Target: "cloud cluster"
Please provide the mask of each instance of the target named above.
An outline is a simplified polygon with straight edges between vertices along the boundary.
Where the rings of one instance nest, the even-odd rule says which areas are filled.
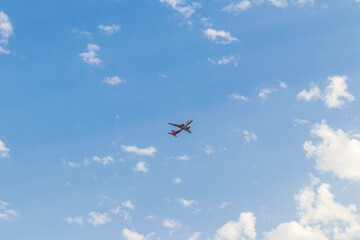
[[[87,47],[87,52],[80,53],[79,56],[81,56],[84,62],[90,65],[91,66],[97,66],[101,64],[102,62],[102,60],[101,59],[97,57],[97,53],[100,49],[100,47],[98,45],[94,44],[88,44]]]
[[[354,101],[356,98],[347,91],[347,82],[348,76],[329,76],[328,79],[329,84],[325,89],[323,94],[320,88],[312,83],[309,90],[302,90],[297,96],[298,99],[308,101],[320,99],[324,101],[325,106],[329,108],[329,109],[334,108],[341,108],[345,105],[345,101],[350,102]]]
[[[122,145],[121,147],[122,151],[126,152],[131,153],[142,156],[149,156],[153,157],[156,151],[157,151],[156,148],[152,146],[144,148],[138,148],[137,146],[133,145],[132,146]]]
[[[8,16],[5,12],[1,11],[0,12],[0,54],[9,54],[10,52],[9,50],[5,48],[8,43],[9,38],[13,35],[13,26]]]
[[[117,76],[112,76],[114,77],[107,77],[104,81],[103,79],[103,83],[110,85],[117,85],[123,83],[124,81]]]

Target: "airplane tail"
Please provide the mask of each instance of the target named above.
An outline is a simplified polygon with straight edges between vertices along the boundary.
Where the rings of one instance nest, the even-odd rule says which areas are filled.
[[[176,137],[177,137],[177,135],[173,133],[167,133]]]

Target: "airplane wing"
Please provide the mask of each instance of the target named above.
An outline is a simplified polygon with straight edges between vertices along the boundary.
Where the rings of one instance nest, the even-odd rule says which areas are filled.
[[[191,134],[191,131],[188,129],[186,129],[184,130]]]
[[[167,123],[169,124],[179,128],[181,128],[181,125],[171,123]]]

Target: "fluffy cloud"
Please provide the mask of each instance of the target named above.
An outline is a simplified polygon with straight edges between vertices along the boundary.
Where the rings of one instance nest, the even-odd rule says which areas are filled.
[[[138,147],[134,145],[135,146],[130,146],[122,145],[121,148],[124,152],[135,153],[133,154],[144,156],[154,156],[155,152],[157,151],[155,147],[152,146],[144,148],[138,148]]]
[[[258,138],[257,137],[254,133],[251,133],[245,130],[243,131],[244,137],[244,138],[246,142],[257,141]]]
[[[63,219],[69,224],[78,224],[76,225],[82,226],[83,224],[83,218],[80,216],[74,217],[70,217],[70,216],[66,218]]]
[[[18,212],[13,209],[9,209],[9,208],[11,204],[7,202],[1,201],[0,202],[0,221],[1,219],[9,221],[14,221],[17,217],[19,214]]]
[[[9,155],[10,149],[7,148],[2,140],[0,140],[0,157],[7,157],[11,156]]]
[[[204,31],[204,32],[207,37],[211,40],[217,43],[228,44],[234,41],[235,41],[239,40],[235,37],[232,37],[230,32],[227,32],[223,30],[217,30],[210,28],[209,28]]]
[[[108,77],[104,80],[102,82],[109,85],[117,85],[123,83],[124,81],[117,76],[113,76],[115,77]]]
[[[319,240],[325,240],[330,239],[341,240],[360,239],[360,216],[356,212],[356,206],[352,204],[345,206],[335,201],[334,196],[330,191],[331,185],[324,183],[321,185],[319,179],[313,178],[310,185],[301,190],[295,197],[298,205],[298,211],[299,221],[297,222],[293,221],[288,223],[281,223],[276,229],[264,234],[266,240],[283,240],[287,239],[306,240],[310,239]],[[314,189],[318,185],[316,193]]]
[[[323,100],[325,104],[329,109],[334,108],[341,108],[345,105],[345,101],[352,102],[356,98],[347,91],[347,76],[329,76],[328,79],[329,83],[324,92],[324,94],[322,94],[320,89],[316,85],[312,84],[310,89],[308,91],[304,90],[300,92],[297,96],[298,99],[302,99],[306,101],[316,100],[319,99]]]
[[[178,198],[178,202],[184,207],[190,207],[194,205],[195,205],[199,204],[194,200],[187,200],[183,198],[179,199]]]
[[[102,213],[104,214],[97,212],[90,212],[88,215],[88,220],[87,218],[88,223],[92,224],[95,227],[100,225],[104,225],[112,221],[112,219],[109,215],[108,213]]]
[[[351,134],[345,132],[341,129],[334,130],[327,125],[325,121],[315,124],[311,130],[311,132],[315,137],[319,137],[321,139],[316,145],[311,141],[306,141],[303,146],[308,158],[314,158],[316,162],[316,169],[322,171],[331,171],[340,178],[360,181],[360,141]]]
[[[100,25],[98,26],[101,32],[102,32],[108,35],[111,35],[115,33],[120,30],[120,26],[113,24],[109,26],[107,25]]]
[[[97,57],[97,53],[96,52],[100,50],[100,47],[98,45],[94,44],[88,44],[87,47],[88,52],[80,53],[79,56],[81,56],[84,62],[87,63],[92,66],[97,66],[101,64],[102,62],[102,60]]]
[[[255,223],[256,219],[253,213],[247,212],[243,213],[242,212],[237,222],[231,221],[230,221],[217,230],[215,237],[215,240],[238,240],[255,239],[256,237]]]
[[[151,233],[146,236],[140,234],[134,231],[132,231],[126,228],[125,227],[122,231],[122,236],[127,240],[145,240],[149,238],[151,236],[155,234],[153,233]]]
[[[249,102],[249,98],[246,97],[242,95],[236,94],[230,94],[229,97],[235,99],[247,102],[248,100]]]
[[[237,14],[243,11],[245,11],[251,7],[251,2],[248,0],[243,0],[237,3],[231,3],[227,6],[222,9],[224,11],[229,12],[227,13],[232,13]]]
[[[290,240],[288,239],[295,240],[328,240],[328,239],[325,235],[318,227],[314,227],[314,228],[308,226],[304,226],[298,223],[299,222],[292,221],[292,222],[280,224],[278,227],[270,232],[264,234],[264,240]]]
[[[10,52],[10,51],[4,48],[8,43],[9,38],[13,35],[13,25],[12,25],[8,16],[5,12],[1,11],[0,12],[0,53],[5,54],[9,54]]]
[[[202,6],[200,5],[202,4],[194,2],[190,5],[186,4],[186,1],[184,0],[160,0],[161,3],[165,3],[166,5],[171,7],[176,11],[183,15],[185,18],[189,18],[195,13],[195,9]]]
[[[135,205],[133,204],[131,200],[126,200],[128,201],[122,202],[122,204],[123,206],[132,210],[136,209],[135,208]]]
[[[163,220],[163,226],[170,229],[173,229],[182,227],[182,226],[181,222],[176,220],[170,219],[167,219]]]
[[[138,172],[148,173],[149,171],[148,164],[143,161],[142,161],[138,163],[137,163],[135,167],[134,166],[133,171]]]

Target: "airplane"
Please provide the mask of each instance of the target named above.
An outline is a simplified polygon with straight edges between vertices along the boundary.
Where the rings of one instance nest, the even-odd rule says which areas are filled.
[[[181,132],[183,130],[188,131],[186,132],[191,133],[190,128],[190,126],[189,126],[193,121],[195,119],[191,119],[189,120],[185,123],[180,125],[179,124],[167,123],[169,124],[179,128],[180,129],[175,131],[173,130],[172,129],[171,133],[167,133],[174,136],[177,137],[177,134]]]

